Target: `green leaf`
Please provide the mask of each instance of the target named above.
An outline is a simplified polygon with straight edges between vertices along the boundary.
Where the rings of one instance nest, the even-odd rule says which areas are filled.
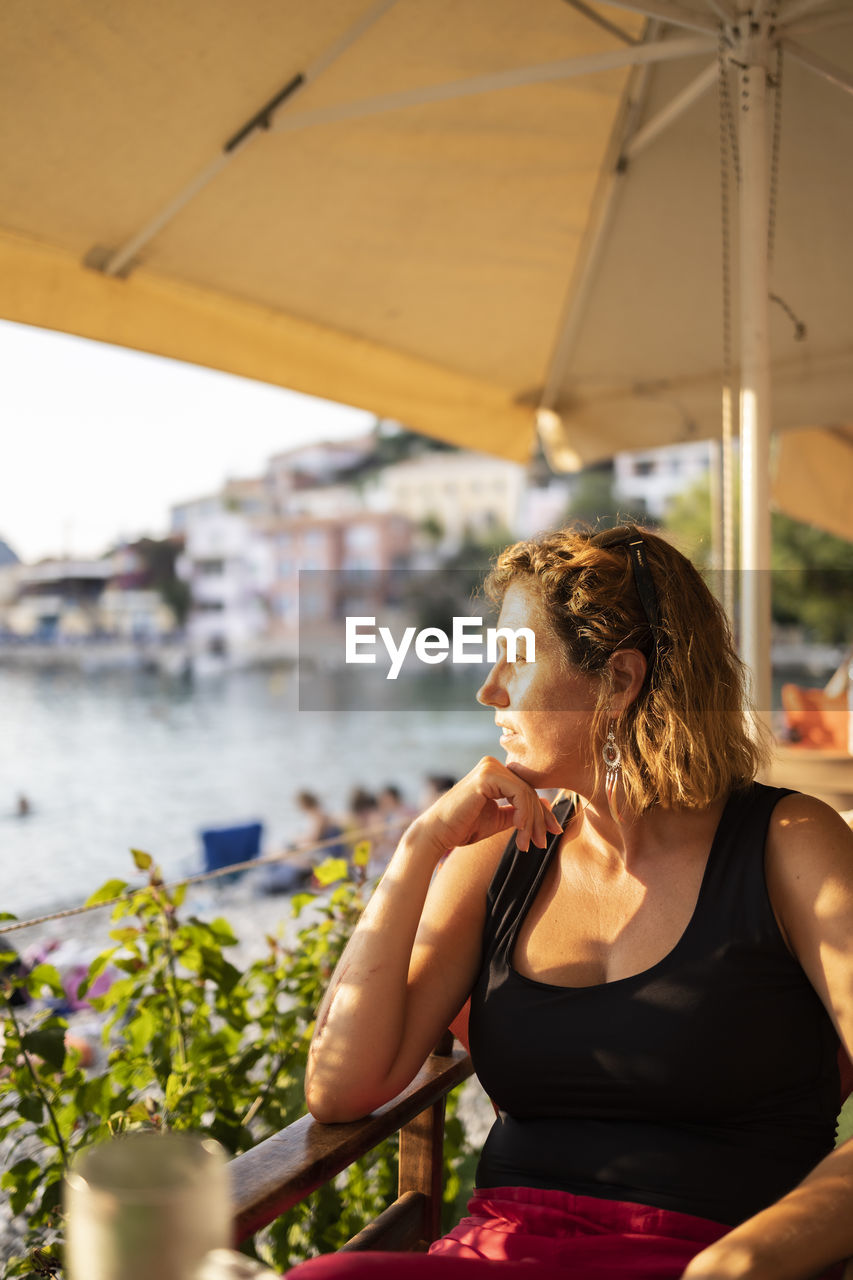
[[[47,1215],[59,1208],[62,1195],[61,1169],[59,1174],[48,1181],[43,1190],[39,1207],[40,1214]]]
[[[36,1161],[28,1157],[17,1162],[0,1176],[0,1186],[5,1189],[13,1188],[19,1184],[29,1185],[41,1172],[40,1167]]]
[[[76,1095],[76,1105],[80,1113],[91,1113],[101,1117],[107,1117],[111,1110],[110,1081],[108,1075],[103,1075],[85,1080]]]
[[[228,921],[221,917],[218,917],[208,923],[208,928],[212,933],[218,943],[222,946],[232,946],[237,945],[239,940],[235,935],[231,926]]]
[[[180,1077],[176,1073],[172,1072],[167,1079],[165,1093],[165,1100],[166,1106],[170,1111],[175,1109],[180,1101],[184,1091],[184,1084]]]
[[[109,936],[118,943],[126,945],[132,945],[139,941],[140,934],[140,930],[138,926],[129,925],[125,927],[110,930]]]
[[[21,1116],[36,1125],[40,1124],[43,1118],[44,1109],[42,1100],[38,1094],[34,1093],[29,1095],[21,1096],[18,1108]]]
[[[78,985],[77,992],[78,1000],[86,995],[96,980],[103,972],[115,954],[116,948],[112,948],[100,954],[92,961],[86,974]]]
[[[134,978],[129,977],[114,981],[105,993],[92,999],[91,1003],[97,1010],[102,1011],[123,1002],[136,991],[136,982]]]
[[[21,1044],[24,1050],[41,1058],[49,1065],[57,1069],[62,1068],[66,1053],[64,1040],[66,1028],[62,1025],[56,1026],[45,1026],[26,1033],[22,1038]]]
[[[149,1124],[151,1120],[151,1114],[143,1102],[133,1103],[127,1110],[126,1115],[127,1119],[132,1123]]]
[[[153,859],[151,855],[145,852],[135,849],[129,851],[138,870],[145,871],[149,870],[153,864]]]
[[[136,1052],[143,1052],[151,1043],[158,1029],[158,1022],[153,1011],[144,1007],[138,1014],[125,1024],[124,1031],[124,1037],[130,1048]]]
[[[28,984],[32,991],[36,991],[45,986],[57,997],[64,999],[65,991],[59,973],[55,967],[46,963],[41,963],[34,967],[28,975]]]
[[[356,843],[353,853],[352,860],[354,865],[358,867],[367,867],[370,861],[371,849],[371,843],[368,839]]]
[[[85,905],[92,906],[109,901],[115,898],[122,896],[129,888],[129,884],[123,880],[113,879],[106,882],[87,899]]]
[[[223,990],[227,992],[233,989],[239,981],[241,976],[238,969],[224,958],[220,952],[212,948],[203,948],[202,953],[202,962],[198,972],[202,978],[212,981]]]
[[[318,865],[314,870],[314,875],[317,881],[324,887],[347,877],[348,873],[348,865],[346,860],[342,858],[331,858]]]
[[[0,1185],[11,1192],[9,1201],[13,1214],[17,1215],[25,1211],[31,1203],[36,1189],[43,1177],[43,1171],[40,1165],[34,1160],[28,1158],[19,1161],[3,1175]]]

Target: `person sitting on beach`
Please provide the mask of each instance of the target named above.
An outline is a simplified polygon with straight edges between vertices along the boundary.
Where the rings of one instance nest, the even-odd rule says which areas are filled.
[[[473,1065],[499,1112],[480,1159],[468,1217],[424,1255],[346,1254],[310,1260],[294,1273],[301,1280],[390,1276],[570,1276],[575,1279],[796,1280],[840,1274],[834,1266],[853,1253],[853,1144],[832,1150],[841,1092],[839,1045],[853,1050],[853,836],[837,813],[813,797],[755,782],[768,750],[757,720],[746,710],[745,679],[724,612],[690,562],[654,532],[627,526],[601,532],[564,530],[501,552],[486,586],[501,605],[500,628],[534,633],[512,654],[505,635],[477,699],[494,712],[506,761],[486,756],[409,826],[354,932],[320,1009],[306,1075],[307,1106],[320,1122],[351,1122],[385,1103],[409,1083],[444,1030],[469,1000]],[[535,790],[553,787],[566,796],[552,808]]]
[[[371,860],[375,859],[375,846],[377,839],[381,839],[379,828],[380,818],[376,796],[361,786],[356,786],[350,791],[347,812],[344,822],[344,835],[347,845],[348,856],[352,856],[357,846],[365,840],[371,847]]]
[[[346,846],[338,840],[343,834],[342,829],[327,813],[315,792],[301,790],[295,795],[296,803],[306,819],[302,834],[289,843],[281,861],[273,863],[266,868],[258,885],[260,891],[267,894],[290,894],[313,877],[314,866],[328,858],[346,857]]]
[[[312,850],[316,845],[335,840],[343,835],[342,827],[328,814],[318,796],[313,792],[301,789],[296,796],[296,803],[306,818],[304,833],[295,846]],[[333,843],[316,852],[322,858],[346,856],[343,843]]]

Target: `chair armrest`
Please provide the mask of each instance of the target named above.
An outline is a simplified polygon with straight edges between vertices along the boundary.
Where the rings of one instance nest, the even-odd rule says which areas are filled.
[[[432,1054],[410,1085],[395,1098],[366,1118],[345,1124],[321,1124],[308,1114],[229,1162],[235,1237],[238,1243],[270,1223],[366,1153],[428,1109],[474,1072],[469,1057],[462,1047],[455,1046],[448,1055]]]

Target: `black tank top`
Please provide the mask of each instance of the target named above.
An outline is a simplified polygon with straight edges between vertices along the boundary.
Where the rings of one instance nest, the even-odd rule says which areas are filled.
[[[671,1209],[734,1225],[779,1198],[797,1184],[832,1147],[839,1101],[838,1039],[824,1006],[782,939],[769,899],[764,875],[764,846],[772,808],[787,791],[756,784],[729,796],[716,831],[693,915],[678,943],[664,959],[640,974],[599,985],[577,988],[550,985],[521,975],[511,965],[514,942],[560,838],[551,836],[546,850],[518,851],[513,837],[490,885],[482,967],[471,998],[470,1043],[477,1076],[501,1111],[486,1141],[477,1172],[477,1186],[540,1186]],[[570,810],[567,802],[556,810],[562,822]]]

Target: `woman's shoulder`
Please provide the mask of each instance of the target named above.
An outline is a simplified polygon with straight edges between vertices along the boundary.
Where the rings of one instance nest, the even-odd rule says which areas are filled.
[[[838,811],[815,796],[793,791],[781,797],[772,811],[765,851],[765,865],[768,889],[774,906],[796,951],[800,951],[799,939],[813,938],[832,922],[847,919],[853,924],[853,832]]]
[[[853,1054],[853,832],[839,812],[814,796],[793,792],[780,799],[773,812],[767,841],[766,868],[768,890],[784,935],[790,947],[834,1021],[848,1054]]]
[[[795,790],[782,795],[773,807],[768,833],[768,855],[778,859],[825,858],[840,855],[843,859],[853,853],[853,830],[839,811],[815,796]]]

